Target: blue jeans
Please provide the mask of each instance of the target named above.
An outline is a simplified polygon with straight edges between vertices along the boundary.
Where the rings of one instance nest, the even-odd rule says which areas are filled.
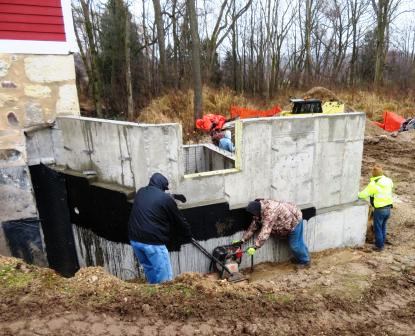
[[[288,240],[289,246],[295,258],[299,264],[307,264],[310,262],[310,258],[308,249],[304,242],[303,235],[303,220],[301,219],[292,232],[288,236]]]
[[[375,209],[374,212],[373,221],[375,237],[375,244],[377,248],[382,249],[384,248],[384,246],[386,239],[386,229],[387,221],[390,216],[391,209],[389,208],[385,208],[381,209]]]
[[[165,245],[154,245],[146,244],[134,241],[130,241],[131,245],[133,248],[135,255],[142,266],[147,280],[151,284],[157,284],[163,282],[172,280],[173,276],[172,269],[169,256],[168,251]]]

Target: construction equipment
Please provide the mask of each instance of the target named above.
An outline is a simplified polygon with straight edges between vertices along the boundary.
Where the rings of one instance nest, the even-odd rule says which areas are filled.
[[[344,104],[340,102],[336,101],[325,102],[322,106],[322,101],[319,99],[289,99],[292,104],[292,111],[285,111],[281,112],[281,116],[293,115],[308,114],[327,114],[340,113],[344,112]]]
[[[242,257],[244,252],[241,247],[241,244],[234,244],[219,246],[214,249],[212,253],[210,253],[201,245],[196,240],[192,238],[192,244],[202,252],[206,256],[211,260],[209,271],[213,270],[219,273],[221,279],[226,279],[230,282],[238,282],[246,280],[248,278],[239,272],[239,266],[242,260]]]

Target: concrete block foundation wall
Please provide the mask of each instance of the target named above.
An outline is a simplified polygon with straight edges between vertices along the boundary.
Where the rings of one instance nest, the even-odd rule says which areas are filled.
[[[54,160],[54,155],[47,150],[51,145],[49,140],[49,147],[40,146],[37,142],[39,135],[29,131],[54,121],[57,115],[79,115],[79,110],[75,78],[74,60],[72,55],[48,55],[0,54],[0,254],[5,255],[11,254],[42,265],[46,263],[46,256],[44,252],[43,239],[31,182],[28,165],[33,164],[30,159],[35,157],[35,164],[40,162],[40,156],[49,162]],[[32,142],[34,146],[28,146],[28,142]],[[40,152],[34,153],[33,147]],[[49,136],[49,132],[44,132],[45,136]]]

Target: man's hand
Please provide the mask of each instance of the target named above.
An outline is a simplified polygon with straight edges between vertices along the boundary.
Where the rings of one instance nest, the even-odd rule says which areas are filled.
[[[186,203],[186,201],[187,201],[185,196],[182,194],[173,194],[173,198],[182,202],[182,203]]]
[[[249,247],[246,251],[249,256],[253,256],[254,255],[256,251],[256,247]]]

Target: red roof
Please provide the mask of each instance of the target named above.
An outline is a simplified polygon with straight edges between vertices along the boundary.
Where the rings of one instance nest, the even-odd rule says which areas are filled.
[[[0,0],[0,39],[23,40],[50,41],[66,41],[64,21],[62,10],[61,0]]]

